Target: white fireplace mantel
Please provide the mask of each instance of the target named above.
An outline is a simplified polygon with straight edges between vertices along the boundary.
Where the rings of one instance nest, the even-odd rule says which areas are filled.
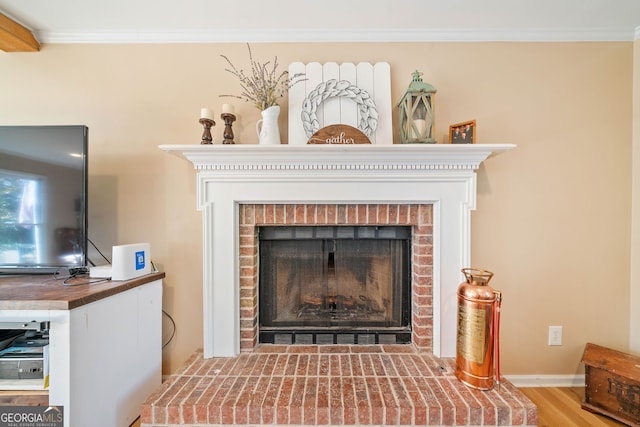
[[[474,170],[489,157],[514,148],[514,144],[444,144],[344,145],[239,145],[161,145],[160,149],[191,161],[198,171],[214,171],[223,174],[235,171],[255,173],[264,170],[357,170],[431,170]]]
[[[204,357],[235,356],[240,352],[238,205],[245,203],[339,203],[359,204],[400,203],[433,204],[433,348],[436,356],[451,357],[455,356],[456,292],[462,277],[459,269],[470,266],[470,212],[475,209],[476,193],[476,171],[487,158],[515,148],[514,144],[430,145],[399,145],[161,145],[159,149],[191,161],[198,172],[197,208],[203,211],[203,269]]]

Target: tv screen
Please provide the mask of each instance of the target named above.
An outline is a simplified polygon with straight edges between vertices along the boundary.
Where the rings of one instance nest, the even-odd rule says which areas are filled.
[[[44,273],[53,272],[68,273],[63,271],[86,268],[87,238],[87,169],[88,127],[79,126],[0,126],[0,273]]]

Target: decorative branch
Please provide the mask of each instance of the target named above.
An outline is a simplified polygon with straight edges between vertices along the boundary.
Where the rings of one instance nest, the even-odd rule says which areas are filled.
[[[219,95],[222,97],[233,97],[251,103],[260,110],[264,110],[271,106],[278,105],[278,101],[291,87],[300,82],[306,80],[304,73],[297,73],[290,77],[287,70],[278,73],[278,62],[277,55],[274,59],[272,64],[271,60],[263,63],[254,60],[250,46],[247,42],[251,72],[249,76],[243,70],[236,67],[226,55],[220,55],[227,63],[229,67],[224,70],[236,77],[239,81],[241,89],[240,95]]]

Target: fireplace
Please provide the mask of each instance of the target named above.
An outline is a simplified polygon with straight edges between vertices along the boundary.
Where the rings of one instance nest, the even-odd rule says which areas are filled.
[[[456,288],[463,278],[459,269],[470,266],[470,214],[475,207],[476,171],[489,156],[515,148],[511,144],[429,145],[408,144],[404,145],[305,146],[215,145],[166,145],[159,148],[190,160],[198,171],[197,208],[203,211],[203,301],[204,357],[234,356],[242,352],[252,352],[258,341],[259,310],[258,278],[258,227],[276,225],[276,217],[296,218],[296,226],[305,225],[313,218],[315,225],[349,226],[348,216],[355,215],[355,225],[387,225],[371,218],[387,215],[393,209],[399,219],[412,206],[429,207],[429,224],[396,224],[411,226],[413,235],[411,246],[411,341],[422,351],[442,357],[455,356]],[[424,265],[416,264],[416,257],[430,260]],[[416,239],[416,229],[425,234]],[[428,240],[430,245],[415,243]],[[331,219],[330,210],[336,211]]]
[[[537,408],[515,387],[504,378],[501,386],[490,391],[470,390],[455,377],[456,289],[463,278],[459,269],[469,265],[469,215],[475,204],[475,169],[492,153],[506,150],[514,146],[450,145],[354,146],[213,146],[165,146],[161,148],[192,160],[198,171],[198,206],[203,212],[204,352],[196,352],[176,375],[172,375],[141,409],[142,426],[215,425],[538,425]],[[360,330],[377,331],[382,336],[394,328],[410,328],[410,344],[347,345],[336,342],[351,334],[350,340],[375,339],[375,334],[360,334]],[[403,292],[384,288],[390,283],[404,280],[403,265],[409,264],[408,316],[397,324]],[[272,339],[290,340],[282,345],[258,344],[257,333],[271,327]],[[290,334],[308,340],[310,345],[292,345]],[[376,248],[375,237],[393,241]],[[285,247],[267,255],[273,242]],[[271,290],[262,287],[269,279]],[[299,243],[313,247],[301,250]]]
[[[260,341],[283,344],[410,343],[425,352],[433,352],[433,206],[428,204],[344,204],[322,203],[292,204],[247,204],[238,205],[240,254],[240,352],[252,352]],[[366,286],[388,287],[385,294],[374,296],[366,294]],[[292,266],[292,252],[298,259],[295,275],[290,277],[286,270]],[[352,285],[337,292],[338,280],[343,284],[343,278]],[[352,322],[337,317],[357,314],[359,318]],[[371,269],[374,248],[378,250],[377,265]],[[270,253],[269,249],[275,245],[286,252]],[[268,281],[279,283],[282,288],[274,291]],[[300,290],[301,280],[314,281]],[[313,247],[315,254],[302,249]],[[314,314],[324,315],[324,319],[314,318]],[[295,296],[289,303],[284,296]],[[355,275],[360,275],[362,280],[353,280]],[[370,316],[364,323],[367,310]],[[294,316],[290,310],[297,310]]]
[[[411,227],[403,226],[267,226],[259,228],[259,341],[263,343],[288,344],[390,344],[410,342],[410,251]]]

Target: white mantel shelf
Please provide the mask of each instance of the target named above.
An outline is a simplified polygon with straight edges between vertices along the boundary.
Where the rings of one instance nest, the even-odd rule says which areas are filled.
[[[486,159],[515,148],[514,144],[352,145],[240,145],[161,145],[159,149],[192,162],[197,172],[197,208],[203,212],[203,311],[204,354],[206,358],[234,356],[240,352],[240,299],[238,205],[245,203],[286,204],[332,203],[357,204],[397,203],[402,204],[433,204],[433,347],[435,355],[452,358],[455,354],[456,318],[456,289],[462,279],[461,268],[470,267],[471,211],[475,209],[476,193],[476,171]]]
[[[226,145],[159,145],[161,150],[191,161],[197,170],[218,170],[228,172],[235,170],[246,172],[274,169],[281,171],[292,170],[297,172],[322,169],[331,170],[436,170],[447,169],[476,170],[485,159],[515,148],[515,144],[404,144],[382,145],[266,145],[248,144]]]

